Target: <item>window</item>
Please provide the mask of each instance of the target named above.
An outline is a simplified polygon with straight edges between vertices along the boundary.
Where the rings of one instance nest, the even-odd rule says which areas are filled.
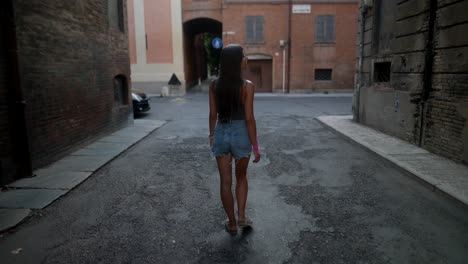
[[[373,81],[376,82],[388,82],[390,81],[391,63],[392,62],[379,62],[374,64]]]
[[[109,26],[116,29],[120,30],[122,33],[124,30],[124,26],[123,5],[123,0],[108,0],[108,14]]]
[[[315,69],[315,80],[320,81],[328,81],[332,80],[332,69]]]
[[[316,42],[326,43],[330,43],[335,41],[335,16],[333,15],[318,15],[316,18],[316,32],[315,34]]]
[[[114,87],[114,100],[115,102],[123,105],[127,105],[129,103],[128,96],[128,91],[127,80],[125,76],[123,75],[119,75],[115,76],[113,81]]]
[[[263,16],[247,16],[246,19],[246,42],[249,43],[263,43],[264,41],[264,20]]]

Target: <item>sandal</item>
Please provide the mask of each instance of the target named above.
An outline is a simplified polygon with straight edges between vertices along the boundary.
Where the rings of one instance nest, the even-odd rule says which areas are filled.
[[[229,225],[229,221],[226,221],[224,225],[225,225],[225,229],[227,233],[228,231],[228,233],[233,236],[237,235],[237,228],[233,229],[231,229]]]
[[[251,220],[247,217],[246,216],[244,220],[238,220],[238,226],[241,227],[251,227],[253,224],[252,220]]]

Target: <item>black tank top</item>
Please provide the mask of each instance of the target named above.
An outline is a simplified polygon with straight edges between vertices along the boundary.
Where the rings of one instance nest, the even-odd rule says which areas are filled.
[[[228,118],[220,116],[218,112],[218,120],[221,122],[228,122],[231,120],[245,120],[245,112],[244,105],[242,102],[242,98],[240,98],[239,103],[239,107],[238,105],[237,109],[233,109],[233,111],[231,114],[231,118]],[[240,97],[242,97],[242,91],[243,87],[245,84],[245,80],[243,80],[243,84],[240,88]],[[218,80],[216,80],[215,83],[214,88],[214,92],[216,92]]]

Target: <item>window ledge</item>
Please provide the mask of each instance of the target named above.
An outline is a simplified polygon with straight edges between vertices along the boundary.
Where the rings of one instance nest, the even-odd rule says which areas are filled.
[[[258,46],[265,45],[265,42],[245,42],[244,45]]]
[[[326,45],[324,46],[329,45],[336,45],[336,42],[314,42],[315,45]]]

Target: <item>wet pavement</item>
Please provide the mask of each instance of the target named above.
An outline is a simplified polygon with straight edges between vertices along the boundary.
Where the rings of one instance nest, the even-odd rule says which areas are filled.
[[[254,220],[254,227],[231,238],[225,231],[222,224],[225,217],[219,197],[219,181],[215,162],[208,149],[208,101],[206,95],[198,94],[175,98],[152,98],[152,111],[139,118],[168,120],[167,124],[153,133],[94,174],[88,180],[44,210],[37,211],[29,221],[0,239],[0,258],[2,263],[468,263],[468,211],[449,199],[435,193],[372,154],[350,143],[321,125],[315,116],[350,114],[351,97],[320,97],[298,98],[266,97],[257,98],[255,107],[262,160],[259,164],[251,164],[248,172],[249,182],[248,214]]]

